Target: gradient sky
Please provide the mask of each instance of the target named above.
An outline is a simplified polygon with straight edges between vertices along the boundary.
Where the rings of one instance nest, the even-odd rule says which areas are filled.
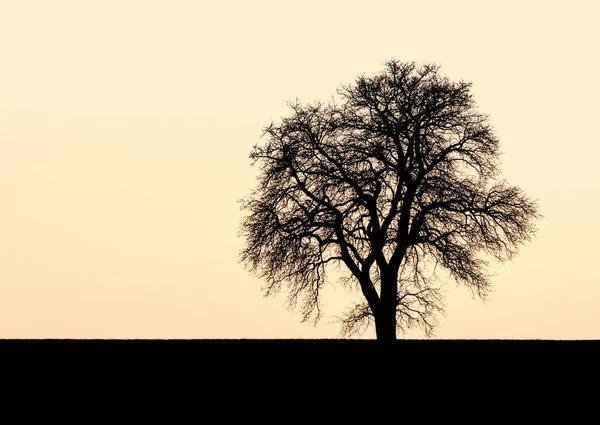
[[[283,1],[19,0],[0,3],[0,338],[337,338],[340,326],[332,322],[353,297],[340,288],[325,291],[325,316],[317,327],[300,322],[300,314],[284,310],[284,296],[264,300],[260,281],[247,273],[237,259],[243,241],[237,238],[241,216],[237,200],[254,187],[256,170],[249,165],[248,154],[266,124],[288,114],[285,102],[298,97],[302,102],[330,98],[341,84],[351,83],[359,74],[375,75],[388,59],[438,63],[448,77],[470,81],[481,111],[489,114],[502,144],[504,177],[540,202],[542,215],[538,235],[513,262],[492,266],[494,290],[486,304],[450,280],[447,284],[447,315],[440,317],[437,338],[507,338],[600,339],[600,273],[599,269],[600,145],[597,131],[600,64],[598,52],[600,4],[596,1],[378,1]],[[406,336],[421,338],[418,330]],[[373,329],[362,337],[374,338]]]

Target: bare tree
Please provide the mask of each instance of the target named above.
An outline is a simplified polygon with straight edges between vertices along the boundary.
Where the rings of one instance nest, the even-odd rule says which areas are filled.
[[[251,271],[266,281],[265,294],[270,295],[284,287],[289,290],[288,304],[294,308],[300,300],[303,319],[318,321],[321,315],[320,294],[332,264],[344,265],[348,272],[348,281],[362,291],[364,303],[354,306],[343,320],[342,335],[349,336],[374,322],[378,339],[396,339],[396,332],[418,324],[429,335],[436,323],[436,315],[443,310],[443,298],[434,284],[438,267],[484,299],[491,288],[483,256],[490,255],[501,261],[509,260],[535,232],[534,220],[541,217],[536,203],[525,196],[521,190],[499,179],[499,142],[486,116],[478,112],[470,90],[471,83],[451,81],[440,74],[438,66],[392,61],[387,62],[384,72],[374,77],[360,76],[354,84],[340,88],[338,103],[291,104],[291,116],[265,128],[266,143],[255,145],[250,155],[253,165],[259,162],[261,171],[257,187],[242,201],[242,208],[250,213],[243,220],[241,233],[247,241],[240,258]]]

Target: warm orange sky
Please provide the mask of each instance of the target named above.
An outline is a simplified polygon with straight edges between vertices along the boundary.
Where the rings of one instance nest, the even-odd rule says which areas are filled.
[[[598,52],[600,4],[596,1],[508,1],[498,2],[466,1],[303,1],[241,1],[231,2],[124,0],[1,1],[0,7],[0,338],[337,338],[340,325],[328,323],[349,303],[343,288],[325,292],[325,317],[317,328],[300,322],[300,315],[283,309],[284,297],[264,300],[260,292],[261,281],[249,275],[238,262],[240,210],[236,201],[254,185],[255,170],[249,166],[248,154],[265,125],[287,113],[286,100],[328,99],[339,85],[352,82],[357,75],[378,73],[387,59],[438,63],[449,77],[474,82],[473,92],[482,111],[489,114],[502,143],[504,177],[539,200],[543,216],[538,235],[513,262],[493,266],[495,289],[486,305],[449,281],[447,315],[439,318],[438,338],[600,338],[600,272],[598,268],[600,189],[600,145],[596,128],[600,93]],[[422,337],[421,331],[407,336]]]

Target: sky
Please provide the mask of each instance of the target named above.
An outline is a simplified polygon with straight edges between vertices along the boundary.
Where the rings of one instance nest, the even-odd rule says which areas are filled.
[[[237,236],[243,213],[236,202],[256,184],[257,169],[250,166],[248,155],[265,125],[288,114],[287,101],[328,100],[340,85],[352,83],[359,74],[375,75],[389,59],[436,63],[447,77],[473,82],[472,91],[481,111],[488,114],[501,142],[503,177],[538,201],[543,215],[537,235],[512,262],[492,265],[494,291],[485,303],[452,281],[446,282],[446,316],[440,316],[435,339],[600,339],[599,211],[600,207],[600,142],[597,130],[600,64],[598,53],[600,4],[596,1],[312,1],[294,2],[278,1],[88,0],[3,0],[0,7],[0,338],[338,338],[340,327],[334,320],[355,297],[340,287],[330,287],[324,294],[324,317],[317,326],[300,322],[300,314],[284,309],[285,296],[263,299],[260,280],[246,272],[238,257],[244,241]],[[423,332],[413,329],[405,338],[424,338]],[[375,338],[373,328],[361,338]]]

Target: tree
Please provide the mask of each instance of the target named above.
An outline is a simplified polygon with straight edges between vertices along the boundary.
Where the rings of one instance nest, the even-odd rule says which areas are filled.
[[[338,90],[340,102],[301,104],[297,101],[291,104],[291,115],[265,128],[266,142],[254,146],[250,154],[252,165],[261,163],[257,187],[240,203],[249,214],[243,219],[241,233],[246,241],[240,260],[254,273],[267,282],[264,291],[267,296],[287,287],[289,307],[295,307],[300,300],[303,319],[318,321],[321,316],[320,294],[332,265],[341,265],[349,272],[344,281],[363,292],[364,302],[353,307],[342,321],[342,336],[349,336],[374,322],[378,339],[396,340],[396,332],[417,325],[430,335],[436,323],[436,315],[444,309],[442,294],[435,285],[439,268],[484,299],[492,286],[486,268],[490,256],[502,262],[512,258],[520,246],[535,234],[534,220],[540,218],[537,203],[524,196],[522,190],[499,178],[499,142],[486,116],[477,111],[469,82],[453,82],[440,74],[438,65],[419,65],[390,60],[380,75],[372,77],[361,76],[353,83]]]

